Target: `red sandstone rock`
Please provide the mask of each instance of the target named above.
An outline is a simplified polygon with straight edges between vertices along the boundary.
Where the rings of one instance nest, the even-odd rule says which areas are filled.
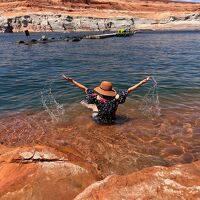
[[[92,200],[98,199],[101,200],[119,200],[124,199],[128,200],[141,199],[172,199],[176,200],[183,199],[197,200],[200,199],[200,161],[194,162],[190,164],[178,165],[171,167],[153,167],[144,169],[125,176],[113,175],[106,177],[104,180],[97,182],[98,177],[91,163],[84,162],[80,157],[79,153],[74,151],[73,149],[62,149],[62,152],[56,150],[52,148],[43,146],[25,147],[20,147],[14,148],[4,146],[0,146],[0,199],[3,200],[14,199],[18,200],[29,199],[35,199],[40,200],[47,199],[51,200],[55,199],[59,199]],[[76,164],[69,161],[74,159],[76,160]]]
[[[53,0],[49,1],[45,0],[34,0],[30,1],[26,0],[9,0],[8,2],[4,0],[0,0],[0,5],[1,15],[10,16],[18,16],[26,14],[35,13],[41,13],[41,14],[46,12],[51,13],[55,13],[79,16],[88,16],[108,18],[109,17],[117,17],[121,16],[126,17],[138,17],[154,19],[160,19],[167,18],[171,16],[182,16],[186,14],[193,13],[198,13],[200,10],[200,4],[187,3],[175,2],[168,0],[151,0],[147,1],[143,0],[112,0],[110,1],[100,0]]]
[[[85,189],[82,193],[77,196],[74,200],[113,200],[143,200],[155,199],[158,200],[178,200],[182,199],[187,200],[196,200],[200,199],[200,160],[191,164],[179,165],[170,168],[164,167],[156,167],[148,168],[138,172],[133,173],[127,176],[109,176],[103,180],[95,183]]]
[[[17,148],[15,149],[0,146],[0,199],[2,200],[13,199],[17,200],[28,199],[34,199],[41,200],[46,199],[50,200],[67,199],[72,199],[84,189],[92,183],[96,181],[96,175],[92,172],[91,167],[89,169],[89,164],[85,162],[86,165],[84,167],[84,163],[79,161],[80,165],[70,162],[67,154],[61,153],[54,149],[47,147],[41,146]]]

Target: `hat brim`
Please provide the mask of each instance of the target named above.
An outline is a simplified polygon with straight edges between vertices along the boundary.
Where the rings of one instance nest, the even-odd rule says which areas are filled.
[[[99,94],[106,96],[108,96],[112,97],[116,96],[117,92],[113,89],[111,91],[107,91],[102,89],[98,86],[99,87],[93,88],[95,89],[93,90]]]

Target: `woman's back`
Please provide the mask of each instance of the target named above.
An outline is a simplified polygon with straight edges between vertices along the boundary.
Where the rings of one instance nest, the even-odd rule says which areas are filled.
[[[86,99],[88,104],[94,104],[97,106],[98,112],[96,112],[96,114],[94,118],[97,122],[102,123],[113,123],[113,122],[115,119],[115,114],[118,107],[118,104],[124,103],[128,94],[128,92],[127,91],[123,91],[113,97],[98,95],[92,90],[90,89],[88,89],[86,93]]]

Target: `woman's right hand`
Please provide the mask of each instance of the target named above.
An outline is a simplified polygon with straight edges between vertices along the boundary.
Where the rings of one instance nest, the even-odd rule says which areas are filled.
[[[65,80],[69,82],[72,82],[74,80],[72,78],[68,77],[67,77],[64,75],[62,75]]]

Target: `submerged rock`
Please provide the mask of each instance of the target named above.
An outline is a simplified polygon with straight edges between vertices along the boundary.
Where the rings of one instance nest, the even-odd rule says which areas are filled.
[[[89,114],[85,114],[84,110],[76,109],[77,117],[72,107],[73,119],[68,122],[52,123],[51,118],[45,113],[34,115],[30,113],[19,114],[2,118],[0,122],[0,140],[3,145],[12,146],[12,148],[0,146],[0,199],[24,199],[27,195],[27,199],[65,199],[69,200],[82,193],[83,196],[76,197],[84,199],[113,199],[176,199],[198,199],[200,182],[199,161],[188,165],[175,165],[200,160],[199,154],[200,150],[199,139],[199,122],[196,118],[193,122],[193,114],[189,115],[187,110],[186,114],[191,118],[186,118],[184,112],[176,115],[168,113],[157,120],[142,120],[137,113],[132,112],[128,113],[128,109],[124,107],[121,112],[119,109],[119,116],[126,111],[131,120],[121,123],[121,121],[111,126],[99,126],[92,121]],[[186,134],[185,130],[190,127],[190,123],[193,130],[192,133]],[[92,184],[86,191],[91,190],[91,193],[81,192],[86,188]],[[36,144],[42,144],[47,146],[36,146]],[[104,179],[103,183],[96,181]]]

